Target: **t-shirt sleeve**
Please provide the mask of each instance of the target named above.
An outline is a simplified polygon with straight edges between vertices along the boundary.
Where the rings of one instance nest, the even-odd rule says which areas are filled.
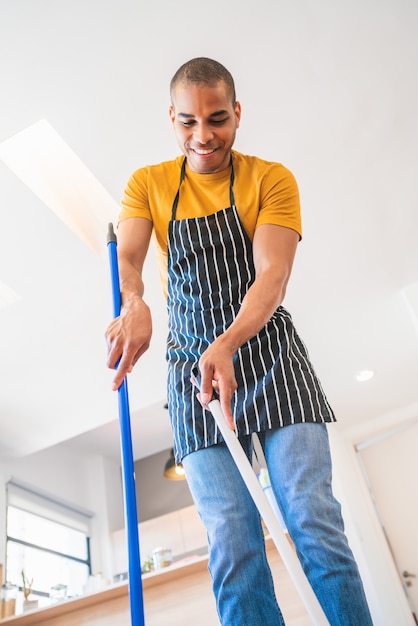
[[[302,238],[302,228],[298,185],[294,176],[288,169],[279,164],[272,164],[263,178],[261,190],[261,205],[257,221],[257,226],[264,224],[274,224],[284,226],[295,230]]]
[[[119,221],[132,217],[140,217],[148,219],[152,221],[152,218],[149,203],[147,168],[142,168],[135,171],[130,177],[124,190],[121,203],[121,210],[119,216]]]

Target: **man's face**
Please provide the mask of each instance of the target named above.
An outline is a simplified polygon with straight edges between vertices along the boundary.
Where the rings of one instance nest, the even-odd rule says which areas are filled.
[[[179,146],[187,158],[188,168],[198,173],[212,173],[220,171],[228,167],[230,160],[230,151],[235,139],[236,130],[239,126],[241,111],[239,102],[234,107],[229,93],[224,84],[220,83],[214,87],[189,83],[178,85],[172,94],[172,105],[170,109],[170,115]]]

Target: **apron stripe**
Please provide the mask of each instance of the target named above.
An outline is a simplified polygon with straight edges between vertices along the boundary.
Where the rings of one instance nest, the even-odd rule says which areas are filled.
[[[228,251],[226,245],[221,237],[220,243],[220,247],[222,251],[222,264],[225,269],[225,283],[228,290],[228,297],[226,303],[230,305],[233,301],[232,284],[231,276],[229,266],[228,255]],[[219,233],[223,232],[222,226],[220,223],[220,217],[218,213],[215,216],[215,222]],[[225,222],[223,222],[224,227],[225,229]]]

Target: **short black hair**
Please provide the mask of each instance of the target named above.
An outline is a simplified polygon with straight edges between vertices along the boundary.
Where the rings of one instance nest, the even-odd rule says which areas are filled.
[[[190,83],[201,84],[213,87],[221,82],[224,83],[231,97],[234,107],[236,103],[236,96],[234,80],[230,72],[220,63],[212,59],[204,57],[197,57],[186,62],[176,71],[170,83],[170,96],[172,94],[177,85],[181,83],[185,84]]]

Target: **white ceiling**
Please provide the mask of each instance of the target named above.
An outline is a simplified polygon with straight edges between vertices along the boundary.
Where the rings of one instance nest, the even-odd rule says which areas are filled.
[[[45,118],[118,203],[127,178],[135,168],[177,156],[178,150],[168,118],[168,82],[179,65],[193,56],[211,56],[223,62],[234,74],[243,113],[235,148],[283,163],[294,172],[300,187],[305,231],[286,300],[343,429],[350,427],[418,403],[418,336],[417,156],[418,137],[418,4],[413,0],[296,1],[268,0],[191,1],[87,0],[2,0],[0,4],[0,142]],[[103,335],[112,313],[107,257],[96,254],[4,165],[0,162],[0,205],[1,217],[0,280],[20,295],[21,300],[0,310],[1,340],[0,377],[0,460],[7,461],[71,439],[70,445],[119,455],[117,397],[110,391],[112,374],[105,368],[106,348]],[[129,380],[135,458],[150,455],[172,445],[165,403],[165,309],[152,254],[146,270],[146,295],[154,314],[154,343]],[[354,377],[358,369],[375,369],[375,378],[359,384]],[[416,305],[408,308],[403,290],[407,288]],[[84,189],[78,189],[82,206]]]

